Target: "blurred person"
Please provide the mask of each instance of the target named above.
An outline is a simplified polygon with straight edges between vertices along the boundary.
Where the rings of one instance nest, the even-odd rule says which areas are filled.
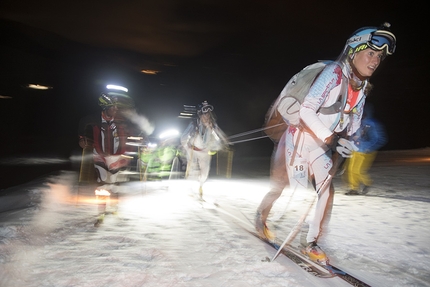
[[[385,130],[383,126],[377,119],[373,117],[373,108],[369,103],[365,107],[360,129],[354,134],[352,138],[358,149],[357,151],[353,151],[351,158],[348,158],[346,162],[346,173],[344,176],[347,180],[349,190],[345,194],[352,195],[365,194],[369,191],[369,187],[372,185],[372,181],[368,171],[372,165],[379,149],[385,145],[387,141],[387,138]],[[361,185],[364,186],[360,192]]]
[[[229,143],[223,131],[218,126],[216,122],[216,117],[213,111],[214,107],[205,101],[197,106],[196,111],[196,117],[194,117],[181,136],[181,144],[186,152],[187,156],[187,161],[186,178],[196,178],[199,184],[199,194],[201,200],[203,196],[203,186],[208,177],[210,169],[212,155],[225,148]]]
[[[171,136],[166,138],[161,142],[160,147],[159,157],[161,165],[160,166],[160,178],[165,179],[177,179],[181,177],[180,173],[182,169],[182,164],[184,156],[182,147],[180,141],[179,136]]]
[[[179,174],[182,168],[183,156],[180,142],[179,135],[174,134],[161,139],[157,147],[151,153],[148,157],[147,174],[143,177],[147,180],[155,180],[172,179],[176,179],[181,177]]]
[[[275,236],[267,227],[266,221],[273,204],[280,196],[286,185],[295,186],[302,184],[306,186],[309,180],[317,192],[317,201],[312,220],[308,218],[309,228],[301,251],[314,261],[321,264],[327,264],[328,260],[324,251],[318,246],[317,241],[320,236],[330,217],[334,191],[331,180],[339,164],[346,158],[351,156],[352,151],[356,148],[350,138],[360,127],[363,110],[366,98],[372,86],[369,80],[384,58],[394,53],[396,45],[396,37],[389,31],[390,23],[385,23],[379,27],[366,27],[358,29],[348,39],[341,54],[337,60],[327,64],[320,74],[316,77],[299,109],[300,124],[296,126],[290,125],[283,134],[272,157],[271,170],[271,188],[261,202],[257,210],[255,221],[255,227],[261,237],[271,239]],[[319,112],[319,108],[331,106],[340,98],[344,99],[340,109],[334,114],[324,114]],[[348,94],[343,98],[341,94],[343,90]]]
[[[100,114],[87,116],[80,120],[78,132],[79,136],[79,145],[84,149],[92,149],[92,162],[95,172],[95,179],[82,177],[89,181],[96,180],[97,182],[96,194],[100,200],[99,207],[99,215],[95,224],[97,226],[102,223],[106,212],[107,199],[113,201],[114,214],[117,210],[118,192],[118,184],[122,181],[126,181],[126,178],[120,176],[120,172],[126,170],[129,166],[131,157],[125,155],[129,148],[126,143],[131,131],[130,127],[125,118],[121,117],[119,113],[119,108],[130,109],[130,99],[128,95],[122,93],[111,91],[102,93],[98,99],[98,104],[101,109]],[[82,165],[86,165],[89,161],[83,158]],[[123,99],[127,99],[128,103],[125,105]]]

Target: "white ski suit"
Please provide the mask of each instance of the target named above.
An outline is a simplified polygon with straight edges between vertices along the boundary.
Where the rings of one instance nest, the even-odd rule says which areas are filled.
[[[337,101],[342,90],[350,92],[348,88],[342,89],[342,85],[350,85],[342,82],[349,81],[347,76],[350,72],[346,66],[342,67],[340,63],[334,62],[327,65],[312,85],[300,108],[301,127],[290,126],[284,133],[280,141],[275,147],[272,157],[271,178],[271,189],[263,199],[258,208],[257,213],[261,221],[265,222],[274,203],[280,196],[286,185],[290,184],[293,189],[297,184],[306,187],[308,182],[308,175],[312,178],[319,195],[313,219],[308,220],[310,227],[306,238],[307,242],[315,242],[320,233],[322,220],[323,220],[330,196],[331,178],[328,173],[333,165],[332,158],[332,150],[323,141],[334,133],[341,134],[345,137],[352,135],[360,126],[365,100],[364,93],[366,82],[353,101],[348,101],[343,112],[332,114],[324,114],[317,112],[322,107],[330,107]],[[296,173],[293,168],[298,165],[302,165],[304,172]],[[323,184],[324,188],[319,190]]]

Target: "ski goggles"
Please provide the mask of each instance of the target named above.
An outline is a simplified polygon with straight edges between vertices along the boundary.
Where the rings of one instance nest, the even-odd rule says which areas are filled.
[[[204,105],[203,107],[202,105],[201,112],[204,113],[205,113],[213,111],[213,106],[211,105]]]
[[[391,32],[383,30],[378,30],[372,33],[371,33],[369,38],[367,42],[368,45],[371,49],[380,51],[385,49],[387,55],[391,55],[395,52],[396,46],[396,40],[395,36]]]

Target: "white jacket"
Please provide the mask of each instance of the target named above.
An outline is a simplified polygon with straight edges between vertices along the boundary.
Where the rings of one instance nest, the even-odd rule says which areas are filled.
[[[334,132],[341,132],[347,128],[347,136],[352,135],[360,126],[365,100],[366,97],[363,92],[365,86],[360,90],[355,106],[350,108],[347,104],[345,108],[348,112],[333,114],[322,114],[318,112],[320,107],[329,107],[335,103],[338,99],[341,89],[345,77],[342,77],[342,68],[339,63],[333,62],[325,67],[321,74],[320,74],[312,85],[300,108],[300,117],[305,126],[311,130],[322,142]],[[346,91],[348,90],[346,85]]]

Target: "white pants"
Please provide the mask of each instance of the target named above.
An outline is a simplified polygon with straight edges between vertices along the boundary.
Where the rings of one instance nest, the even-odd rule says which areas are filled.
[[[331,177],[328,183],[326,179],[329,177],[329,172],[332,166],[331,153],[321,140],[314,138],[310,133],[291,127],[286,131],[286,162],[290,180],[290,184],[293,184],[292,170],[289,166],[292,160],[304,162],[308,164],[309,174],[315,183],[315,188],[318,193],[318,199],[313,218],[308,220],[309,224],[309,231],[306,238],[307,242],[311,242],[316,241],[320,233],[322,220],[323,220],[330,194]],[[324,183],[324,188],[319,190],[323,185]]]
[[[212,156],[206,151],[197,151],[187,147],[187,157],[188,163],[187,172],[188,178],[192,179],[196,179],[200,184],[202,187],[208,177],[210,169],[211,159]]]

